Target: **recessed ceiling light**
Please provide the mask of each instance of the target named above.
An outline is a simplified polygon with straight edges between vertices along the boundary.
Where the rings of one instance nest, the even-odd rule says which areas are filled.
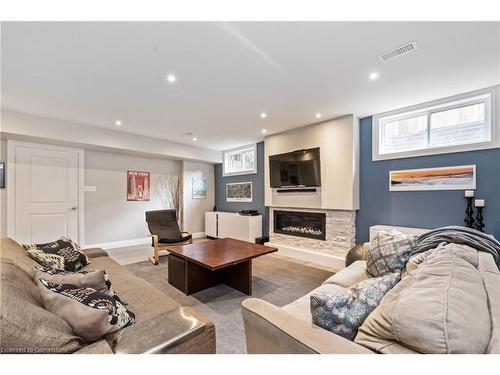
[[[267,114],[264,112],[263,111],[260,115],[260,117],[264,119],[265,118],[267,117]]]
[[[175,83],[177,79],[175,75],[173,74],[168,74],[167,77],[167,81],[170,83]]]
[[[197,141],[197,137],[193,137],[192,139],[193,141]]]
[[[316,113],[315,116],[315,118],[319,119],[320,118],[323,116],[319,113]]]
[[[379,78],[380,74],[379,76],[379,73],[375,72],[371,72],[373,73],[370,73],[369,78],[372,82],[373,81]]]
[[[262,133],[264,134],[268,132],[267,131],[266,129],[262,129]]]
[[[116,127],[117,125],[118,127],[122,125],[122,121],[118,120],[116,120],[115,123]]]

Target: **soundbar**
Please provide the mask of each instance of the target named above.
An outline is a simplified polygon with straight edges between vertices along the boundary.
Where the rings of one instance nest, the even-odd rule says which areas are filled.
[[[279,189],[276,189],[277,193],[284,193],[301,192],[306,192],[308,193],[317,192],[317,189],[315,188],[283,188]]]

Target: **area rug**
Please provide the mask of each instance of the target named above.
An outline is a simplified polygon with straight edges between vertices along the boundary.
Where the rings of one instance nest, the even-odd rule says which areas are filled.
[[[248,296],[225,285],[221,284],[188,296],[179,291],[168,283],[167,274],[168,257],[161,257],[161,263],[156,266],[149,261],[131,264],[126,266],[131,272],[154,285],[182,305],[195,307],[214,323],[216,330],[217,353],[234,354],[242,354],[246,353],[245,337],[241,312],[241,302],[250,296]],[[293,262],[272,255],[268,255],[253,259],[253,292],[252,297],[259,298],[281,307],[301,297],[320,285],[326,279],[331,276],[331,272]]]

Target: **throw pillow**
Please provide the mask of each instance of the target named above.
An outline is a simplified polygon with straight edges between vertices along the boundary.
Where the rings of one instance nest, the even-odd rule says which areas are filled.
[[[38,284],[45,309],[55,314],[67,322],[78,336],[90,343],[98,340],[108,334],[116,331],[135,323],[135,314],[126,309],[120,302],[108,295],[97,291],[91,288],[78,288],[77,286],[69,284],[54,284],[44,279],[38,279]]]
[[[370,244],[370,248],[367,253],[366,268],[367,272],[374,277],[378,277],[395,272],[401,272],[409,258],[415,243],[415,236],[408,236],[396,231],[391,232],[381,231],[380,230]]]
[[[368,316],[378,305],[385,294],[397,284],[400,279],[400,273],[396,272],[382,277],[369,279],[357,284],[349,289],[346,289],[344,293],[331,296],[318,294],[312,294],[310,298],[312,319],[314,324],[319,326],[352,341],[356,336],[358,330]]]
[[[39,266],[35,266],[36,273],[34,279],[36,283],[40,277],[54,284],[69,284],[74,285],[80,288],[91,288],[103,293],[105,293],[116,299],[121,303],[125,305],[125,303],[121,300],[112,287],[112,282],[105,270],[83,271],[76,272],[60,271]]]
[[[29,256],[43,266],[51,269],[55,269],[61,271],[77,271],[90,263],[90,259],[85,254],[81,252],[77,244],[67,237],[61,237],[60,239],[49,243],[24,245],[23,246],[26,250]]]

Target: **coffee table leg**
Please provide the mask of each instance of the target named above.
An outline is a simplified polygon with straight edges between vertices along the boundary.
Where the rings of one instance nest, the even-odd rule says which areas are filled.
[[[186,289],[185,294],[189,295],[197,292],[211,287],[217,284],[217,280],[216,273],[195,263],[191,262],[187,259]]]
[[[252,261],[248,260],[223,269],[217,271],[218,281],[231,287],[248,295],[252,295]]]
[[[186,260],[171,253],[170,252],[168,260],[168,282],[173,286],[182,292],[186,293],[186,274],[187,270]]]

